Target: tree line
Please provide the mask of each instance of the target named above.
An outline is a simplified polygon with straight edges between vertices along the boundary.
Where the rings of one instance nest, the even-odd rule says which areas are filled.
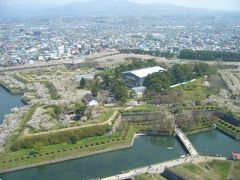
[[[158,57],[172,58],[174,57],[174,53],[169,52],[165,51],[164,52],[157,50],[150,50],[146,51],[148,50],[136,49],[122,49],[121,48],[120,53],[130,54],[131,53],[137,54],[150,55]]]
[[[214,51],[198,50],[194,51],[189,49],[185,49],[185,50],[180,51],[180,56],[179,54],[178,58],[183,59],[194,59],[206,61],[211,60],[216,61],[220,60],[225,61],[234,61],[239,62],[240,60],[240,53],[232,52],[218,51]]]

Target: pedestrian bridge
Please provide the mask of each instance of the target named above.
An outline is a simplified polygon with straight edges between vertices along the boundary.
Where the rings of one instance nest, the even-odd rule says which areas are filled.
[[[177,135],[185,147],[188,151],[191,156],[198,156],[198,152],[197,151],[189,140],[180,128],[176,127],[175,130],[176,135]]]

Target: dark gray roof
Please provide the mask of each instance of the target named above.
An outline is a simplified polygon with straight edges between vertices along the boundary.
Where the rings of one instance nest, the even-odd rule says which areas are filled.
[[[88,92],[86,95],[85,94],[83,98],[86,103],[89,103],[93,100],[98,101],[98,99],[90,94]]]

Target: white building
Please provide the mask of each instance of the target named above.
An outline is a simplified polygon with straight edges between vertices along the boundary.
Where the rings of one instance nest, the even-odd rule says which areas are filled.
[[[138,69],[130,71],[124,72],[122,74],[122,78],[125,84],[130,87],[138,87],[143,86],[143,83],[146,77],[151,74],[158,72],[162,72],[166,71],[165,69],[159,66],[154,66],[154,67]]]
[[[90,94],[89,93],[87,94],[83,97],[83,99],[87,105],[88,106],[93,106],[97,107],[99,104],[98,99]]]

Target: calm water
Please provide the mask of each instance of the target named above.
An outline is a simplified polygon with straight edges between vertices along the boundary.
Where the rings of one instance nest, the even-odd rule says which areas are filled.
[[[129,149],[116,151],[79,159],[64,162],[56,164],[48,165],[40,167],[23,170],[6,174],[0,176],[4,180],[73,180],[88,179],[100,177],[104,177],[117,174],[122,171],[164,161],[172,159],[179,157],[185,153],[180,144],[175,138],[171,137],[142,136],[137,138],[136,137],[133,147]],[[173,150],[168,150],[167,147],[173,147]]]
[[[19,95],[13,95],[7,91],[1,86],[0,87],[0,124],[1,124],[4,118],[4,115],[10,113],[10,110],[15,107],[20,107],[24,105],[21,100],[21,96]]]
[[[240,152],[240,141],[237,141],[221,132],[218,130],[213,130],[202,133],[194,134],[193,135],[189,135],[189,139],[192,143],[196,149],[199,153],[208,154],[220,154],[228,156],[232,151],[236,151]]]

